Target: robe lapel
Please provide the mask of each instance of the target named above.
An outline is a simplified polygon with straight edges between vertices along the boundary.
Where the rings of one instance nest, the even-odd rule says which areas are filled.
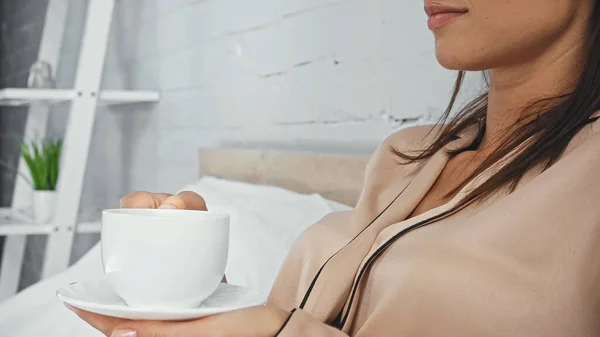
[[[409,215],[432,185],[443,168],[447,156],[440,152],[430,159],[420,172],[409,182],[402,181],[407,185],[392,184],[398,196],[380,216],[371,212],[366,213],[359,205],[355,211],[351,221],[355,227],[365,229],[357,237],[339,250],[329,261],[321,273],[304,308],[311,313],[313,317],[325,322],[332,321],[343,305],[350,291],[358,266],[370,249],[376,237],[385,227],[403,220]]]
[[[448,150],[454,150],[466,147],[472,143],[477,133],[476,129],[471,128],[461,135],[459,139],[450,143],[431,157],[411,179],[404,178],[396,179],[389,177],[390,183],[385,190],[373,191],[371,198],[368,193],[363,197],[350,218],[350,224],[355,230],[357,236],[338,251],[325,265],[312,289],[303,309],[310,312],[312,316],[324,322],[331,322],[345,304],[354,282],[358,267],[370,251],[378,235],[388,226],[395,224],[400,230],[411,225],[411,221],[404,221],[414,210],[436,181],[449,159]],[[383,194],[388,198],[380,198]]]
[[[450,211],[465,197],[478,186],[484,182],[501,169],[527,142],[524,142],[522,146],[516,148],[495,164],[490,167],[465,185],[453,199],[445,204],[440,206],[420,215],[404,221],[392,224],[386,227],[380,232],[370,250],[364,257],[355,275],[350,291],[355,288],[360,287],[361,278],[359,280],[360,271],[366,267],[369,262],[370,258],[401,233],[406,229],[420,223],[426,223],[430,220]],[[347,318],[342,327],[343,332],[348,333],[351,326],[356,306],[350,304],[358,302],[360,296],[360,292],[356,291],[353,300],[351,295],[346,298],[343,313]],[[453,147],[452,151],[468,145],[464,142],[460,143],[449,144],[449,147]],[[463,140],[469,140],[473,137],[472,133],[468,133]]]

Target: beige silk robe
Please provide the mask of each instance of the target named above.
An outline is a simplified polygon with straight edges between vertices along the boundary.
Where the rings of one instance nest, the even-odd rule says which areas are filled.
[[[279,337],[399,336],[404,337],[469,337],[524,336],[531,337],[600,336],[600,121],[591,120],[572,140],[558,162],[542,173],[540,168],[529,170],[512,194],[503,190],[481,204],[471,204],[457,211],[452,210],[459,199],[501,166],[502,161],[472,181],[452,200],[423,214],[407,219],[435,182],[450,157],[445,150],[464,149],[473,144],[477,133],[476,127],[470,128],[427,161],[419,164],[399,165],[388,147],[394,146],[402,150],[416,149],[428,142],[424,136],[431,127],[416,127],[403,130],[389,137],[372,156],[367,169],[362,197],[354,210],[330,214],[304,232],[294,245],[283,266],[267,302],[293,312],[279,333]]]

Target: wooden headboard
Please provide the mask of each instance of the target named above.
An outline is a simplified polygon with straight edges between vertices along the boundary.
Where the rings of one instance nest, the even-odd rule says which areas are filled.
[[[277,186],[305,194],[316,193],[320,194],[326,198],[343,203],[350,206],[354,206],[358,200],[362,188],[363,178],[368,157],[362,156],[269,150],[231,149],[200,149],[200,170],[202,175],[213,176],[218,178],[264,185]]]

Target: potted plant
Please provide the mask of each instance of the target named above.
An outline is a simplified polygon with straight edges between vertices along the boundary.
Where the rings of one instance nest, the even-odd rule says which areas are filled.
[[[62,140],[49,140],[41,142],[21,145],[21,153],[29,169],[34,190],[32,203],[33,209],[33,218],[36,223],[44,223],[48,222],[52,219],[56,196],[56,187],[58,179],[60,157],[62,146]]]

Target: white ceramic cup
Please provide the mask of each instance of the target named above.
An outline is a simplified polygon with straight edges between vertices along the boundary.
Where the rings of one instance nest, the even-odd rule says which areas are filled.
[[[196,308],[217,289],[223,277],[227,260],[229,240],[229,215],[198,211],[158,209],[117,209],[104,211],[102,218],[101,246],[104,271],[117,294],[131,307],[144,308]]]

